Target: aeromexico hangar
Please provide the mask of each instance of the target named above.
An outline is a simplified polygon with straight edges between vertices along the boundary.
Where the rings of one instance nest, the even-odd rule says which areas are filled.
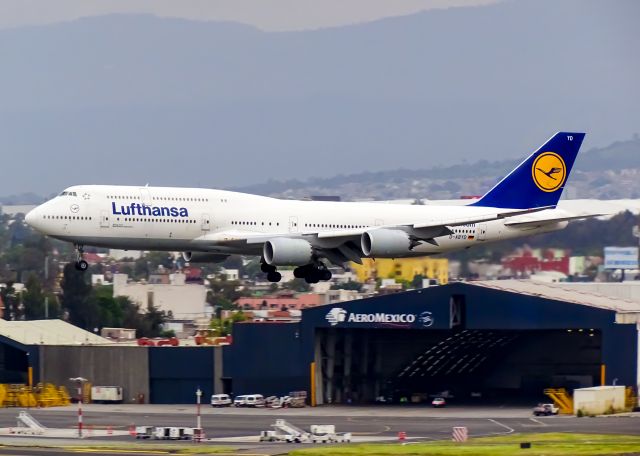
[[[315,404],[372,402],[380,396],[396,401],[403,397],[426,397],[446,390],[457,398],[506,399],[540,396],[545,388],[564,387],[569,389],[606,384],[637,386],[640,382],[638,370],[640,303],[566,289],[561,285],[514,281],[491,281],[453,284],[306,309],[299,323],[252,323],[235,325],[233,344],[225,354],[225,375],[234,394],[261,392],[265,394],[283,394],[295,390],[309,390]]]

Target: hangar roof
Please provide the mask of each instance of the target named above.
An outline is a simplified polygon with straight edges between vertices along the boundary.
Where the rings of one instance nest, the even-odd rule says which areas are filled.
[[[7,321],[0,318],[0,335],[24,345],[70,345],[93,344],[107,344],[112,342],[108,340],[61,320]]]
[[[537,282],[525,280],[495,280],[493,281],[481,281],[467,282],[471,285],[485,287],[497,290],[540,297],[609,310],[621,313],[632,312],[640,312],[640,302],[581,290],[577,287],[570,286],[562,283],[551,283]]]

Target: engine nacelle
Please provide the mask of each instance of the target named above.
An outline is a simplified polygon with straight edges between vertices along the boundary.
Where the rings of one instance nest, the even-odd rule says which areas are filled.
[[[361,237],[361,248],[366,257],[391,258],[400,257],[410,252],[411,242],[408,234],[404,231],[393,229],[378,229],[364,232]]]
[[[313,248],[311,244],[303,239],[281,238],[275,238],[264,243],[263,256],[266,263],[275,266],[283,266],[285,265],[300,266],[308,264],[312,262]]]
[[[219,263],[225,261],[229,255],[212,253],[200,252],[183,252],[182,256],[185,261],[191,263]]]

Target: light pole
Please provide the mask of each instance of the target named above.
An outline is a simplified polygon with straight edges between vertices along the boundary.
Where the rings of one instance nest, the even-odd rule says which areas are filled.
[[[82,403],[82,395],[83,385],[88,379],[81,377],[76,377],[74,378],[70,378],[69,381],[77,383],[78,387],[78,416],[77,414],[78,419],[77,423],[78,431],[78,438],[83,438],[83,426]]]
[[[197,424],[196,428],[201,429],[201,409],[200,411],[201,405],[201,400],[202,392],[198,386],[197,392],[196,390],[197,406]]]

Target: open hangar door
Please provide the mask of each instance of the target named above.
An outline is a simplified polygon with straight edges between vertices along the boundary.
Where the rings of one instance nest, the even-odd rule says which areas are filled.
[[[473,330],[465,329],[428,331],[399,329],[318,329],[316,333],[316,396],[318,404],[339,403],[367,403],[383,396],[386,401],[399,402],[404,398],[423,401],[446,390],[458,401],[516,401],[539,397],[545,388],[554,387],[576,388],[597,385],[600,380],[601,352],[601,334],[595,330]]]
[[[401,398],[427,400],[430,395],[448,391],[462,402],[467,400],[517,403],[541,397],[545,388],[565,388],[569,390],[603,384],[634,385],[639,384],[638,360],[639,332],[618,309],[621,305],[617,299],[579,293],[564,288],[518,281],[496,281],[479,283],[460,283],[313,308],[304,311],[301,328],[304,340],[310,340],[310,359],[313,363],[313,391],[317,404],[359,402],[372,402],[384,396],[398,402]],[[637,304],[625,303],[621,311],[636,312]]]

